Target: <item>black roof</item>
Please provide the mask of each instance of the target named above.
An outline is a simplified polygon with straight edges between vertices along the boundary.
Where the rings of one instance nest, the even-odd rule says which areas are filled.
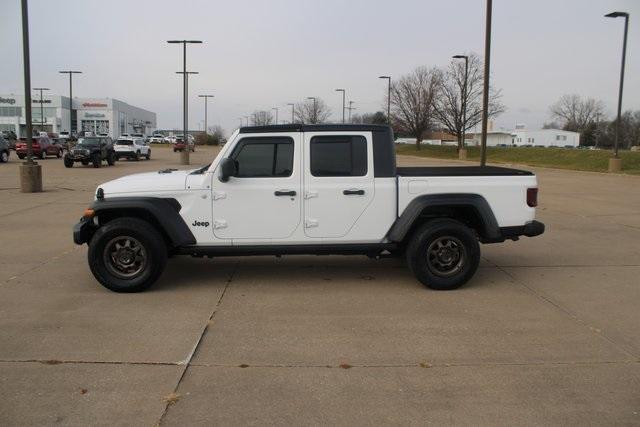
[[[384,125],[360,124],[285,124],[281,125],[253,126],[240,127],[240,133],[258,133],[281,132],[296,132],[349,131],[359,131],[386,132],[390,130],[390,126]]]

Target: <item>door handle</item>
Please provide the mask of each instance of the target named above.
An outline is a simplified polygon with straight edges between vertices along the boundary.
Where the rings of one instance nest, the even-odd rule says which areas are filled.
[[[290,190],[278,190],[274,192],[275,197],[276,196],[294,196],[297,194],[296,191]]]
[[[345,195],[363,195],[365,194],[365,190],[361,189],[347,189],[349,190],[344,190],[343,193]]]

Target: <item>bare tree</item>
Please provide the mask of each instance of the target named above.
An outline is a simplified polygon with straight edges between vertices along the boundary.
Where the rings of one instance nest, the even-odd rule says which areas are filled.
[[[313,124],[324,123],[330,115],[331,111],[324,101],[320,98],[308,99],[300,103],[296,104],[294,111],[296,122],[300,123]]]
[[[483,65],[478,55],[473,53],[468,56],[468,66],[466,92],[465,97],[465,61],[452,61],[444,73],[434,106],[434,114],[439,123],[448,131],[457,137],[459,150],[464,147],[464,137],[467,131],[482,121],[483,71]],[[504,112],[506,107],[500,102],[501,91],[490,88],[489,96],[488,117],[493,118]],[[466,122],[464,118],[464,109],[466,103]]]
[[[260,126],[271,125],[274,121],[274,117],[270,111],[260,110],[262,111],[255,111],[252,115],[251,119],[254,126]]]
[[[419,149],[424,133],[432,128],[434,124],[434,101],[440,85],[442,74],[437,68],[418,67],[412,72],[399,78],[391,85],[391,113],[393,126],[400,132],[415,136],[417,149]]]
[[[604,106],[603,102],[592,98],[582,98],[575,93],[570,95],[564,95],[555,103],[550,108],[550,112],[553,119],[563,122],[563,129],[571,131],[581,132],[589,127],[590,124],[599,120],[599,118],[604,116]]]
[[[361,115],[357,114],[353,115],[351,123],[362,124],[387,124],[387,118],[385,113],[381,111],[378,111],[374,113],[365,113]]]

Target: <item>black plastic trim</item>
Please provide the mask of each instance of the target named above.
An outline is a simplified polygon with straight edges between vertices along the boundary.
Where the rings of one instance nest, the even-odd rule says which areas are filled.
[[[399,167],[396,169],[398,176],[418,176],[422,177],[437,176],[524,176],[530,176],[534,174],[529,171],[517,169],[493,166],[439,166],[431,167],[427,166],[425,167]]]
[[[386,250],[393,250],[398,246],[392,243],[376,243],[374,244],[315,244],[293,245],[270,245],[224,246],[188,246],[179,248],[178,254],[197,256],[235,256],[242,255],[246,256],[267,255],[366,255],[375,256]]]
[[[524,226],[516,226],[504,227],[500,228],[501,233],[505,239],[512,239],[516,238],[520,236],[533,237],[543,234],[545,230],[545,225],[541,222],[535,220],[525,224]]]
[[[179,213],[181,206],[177,200],[170,198],[142,197],[118,197],[116,198],[106,198],[103,200],[96,200],[91,207],[99,218],[100,214],[113,211],[117,212],[123,210],[136,210],[145,212],[153,217],[158,223],[169,239],[170,243],[175,247],[195,244],[196,240],[191,231]]]
[[[481,227],[478,231],[482,241],[500,241],[504,240],[497,222],[493,213],[487,201],[481,195],[461,193],[459,194],[443,194],[425,195],[419,196],[412,200],[404,210],[402,214],[394,223],[387,234],[388,239],[393,242],[401,242],[405,237],[416,221],[425,209],[432,207],[470,207],[474,209],[481,221]]]

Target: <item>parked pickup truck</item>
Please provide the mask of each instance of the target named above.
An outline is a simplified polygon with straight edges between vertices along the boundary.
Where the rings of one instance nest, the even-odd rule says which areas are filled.
[[[169,255],[205,256],[311,254],[355,254],[371,256],[404,256],[416,278],[431,289],[446,290],[460,287],[474,275],[480,259],[479,243],[495,243],[543,234],[544,225],[534,220],[537,201],[537,178],[529,171],[495,167],[396,167],[393,133],[389,127],[376,125],[278,125],[259,127],[244,127],[235,132],[211,164],[192,170],[169,169],[127,176],[102,184],[97,188],[94,202],[74,228],[73,235],[76,244],[88,243],[88,262],[93,275],[105,287],[117,292],[134,292],[146,289],[159,278]]]

